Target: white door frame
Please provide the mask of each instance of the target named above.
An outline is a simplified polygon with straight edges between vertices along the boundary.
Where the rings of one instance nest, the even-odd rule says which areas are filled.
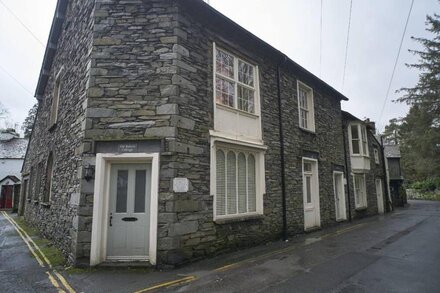
[[[318,160],[312,158],[306,157],[302,157],[302,178],[303,184],[302,188],[303,192],[303,197],[304,219],[304,230],[307,231],[311,229],[319,228],[321,227],[320,208],[319,180]],[[307,161],[312,162],[312,168],[314,176],[313,177],[313,181],[311,182],[312,186],[316,192],[312,192],[312,201],[315,212],[315,221],[316,225],[312,227],[306,227],[306,213],[312,209],[306,202],[305,186],[304,175],[304,162]]]
[[[382,179],[378,178],[375,179],[376,195],[378,207],[378,213],[380,214],[384,214],[385,204],[384,205],[383,187]],[[378,191],[380,191],[380,201],[382,202],[379,202]],[[378,187],[379,187],[380,190],[378,190]],[[378,186],[378,184],[379,183],[380,186]]]
[[[110,167],[112,163],[141,163],[143,162],[152,164],[151,177],[151,197],[150,210],[149,261],[151,265],[156,265],[157,231],[158,197],[159,169],[159,153],[125,153],[121,154],[107,153],[98,153],[96,156],[93,216],[92,223],[92,236],[90,260],[90,265],[93,266],[106,261],[107,249],[107,242],[109,206],[109,191],[108,180],[110,173]]]
[[[344,176],[344,172],[340,171],[334,171],[333,174],[333,178],[335,201],[335,211],[339,209],[340,213],[339,216],[343,215],[343,216],[338,218],[338,216],[336,213],[336,221],[343,221],[347,219],[346,199],[345,191]],[[339,200],[342,200],[344,204],[343,205],[343,211],[341,214],[340,208],[342,205],[340,204],[338,208],[338,204],[337,200],[338,195],[336,193],[335,181],[336,175],[340,175],[342,180],[340,186],[340,191],[343,197]]]

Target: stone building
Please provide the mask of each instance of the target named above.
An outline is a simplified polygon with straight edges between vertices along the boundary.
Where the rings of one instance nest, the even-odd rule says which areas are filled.
[[[407,198],[405,190],[403,186],[404,180],[400,159],[401,160],[400,145],[384,145],[384,151],[387,162],[387,166],[389,177],[389,181],[390,195],[394,206],[404,206],[407,202]]]
[[[345,140],[345,146],[347,159],[347,174],[349,174],[347,182],[350,210],[352,218],[358,218],[379,213],[380,214],[384,213],[389,207],[389,198],[387,188],[388,180],[386,174],[384,156],[382,144],[377,139],[375,135],[376,131],[374,122],[370,122],[368,119],[364,121],[343,110],[343,125]]]
[[[21,179],[21,172],[24,160],[28,139],[19,137],[21,136],[13,129],[1,129],[0,132],[0,209],[6,208],[9,209],[17,210],[19,200]]]
[[[344,173],[346,169],[341,104],[346,97],[266,43],[248,32],[203,2],[194,0],[105,0],[59,0],[36,92],[39,107],[23,174],[30,184],[23,194],[27,201],[25,217],[58,245],[73,264],[95,265],[115,261],[142,261],[161,266],[180,264],[236,248],[257,244],[330,225],[347,219],[347,211]],[[368,199],[368,211],[377,213],[377,205]],[[374,181],[376,168],[371,168],[368,184]]]

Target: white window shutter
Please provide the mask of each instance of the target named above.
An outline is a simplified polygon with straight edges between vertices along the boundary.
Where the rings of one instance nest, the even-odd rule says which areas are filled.
[[[239,213],[243,213],[247,212],[247,184],[246,179],[247,181],[246,170],[246,158],[244,154],[243,153],[239,153],[238,160],[238,211]]]
[[[255,159],[254,155],[250,154],[249,153],[248,160],[248,212],[255,212],[256,210],[256,170]]]
[[[221,150],[217,150],[216,155],[216,215],[225,215],[226,207],[226,200],[225,189],[226,189],[225,182],[226,184],[225,175],[226,177],[225,170],[225,156],[223,151]]]
[[[227,214],[236,214],[237,212],[237,185],[236,162],[236,156],[234,152],[230,151],[229,151],[227,155],[227,210]]]

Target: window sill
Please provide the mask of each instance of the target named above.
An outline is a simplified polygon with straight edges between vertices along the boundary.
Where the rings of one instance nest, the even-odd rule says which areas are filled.
[[[363,206],[361,207],[356,207],[355,210],[358,211],[363,211],[367,210],[367,206]]]
[[[259,116],[253,113],[248,112],[235,108],[225,105],[218,103],[216,103],[216,106],[219,108],[230,112],[242,114],[242,115],[247,116],[251,118],[258,119],[259,117]]]
[[[311,134],[316,135],[316,134],[315,130],[312,130],[304,128],[300,126],[299,125],[299,129],[304,132],[307,133]]]
[[[220,218],[215,220],[214,222],[217,224],[226,224],[230,223],[243,222],[253,220],[258,220],[263,219],[264,215],[262,214],[253,214],[249,215],[243,215],[233,216],[225,218]]]
[[[39,201],[37,200],[33,200],[33,202],[35,205],[39,204]]]
[[[48,208],[50,208],[51,204],[52,203],[47,202],[43,202],[42,201],[41,206]]]

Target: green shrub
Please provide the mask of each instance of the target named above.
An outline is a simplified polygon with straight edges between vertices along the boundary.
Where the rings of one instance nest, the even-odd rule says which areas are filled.
[[[436,190],[440,190],[440,178],[430,178],[423,181],[419,181],[412,184],[411,184],[410,188],[414,189],[418,191],[425,192],[432,192]]]

